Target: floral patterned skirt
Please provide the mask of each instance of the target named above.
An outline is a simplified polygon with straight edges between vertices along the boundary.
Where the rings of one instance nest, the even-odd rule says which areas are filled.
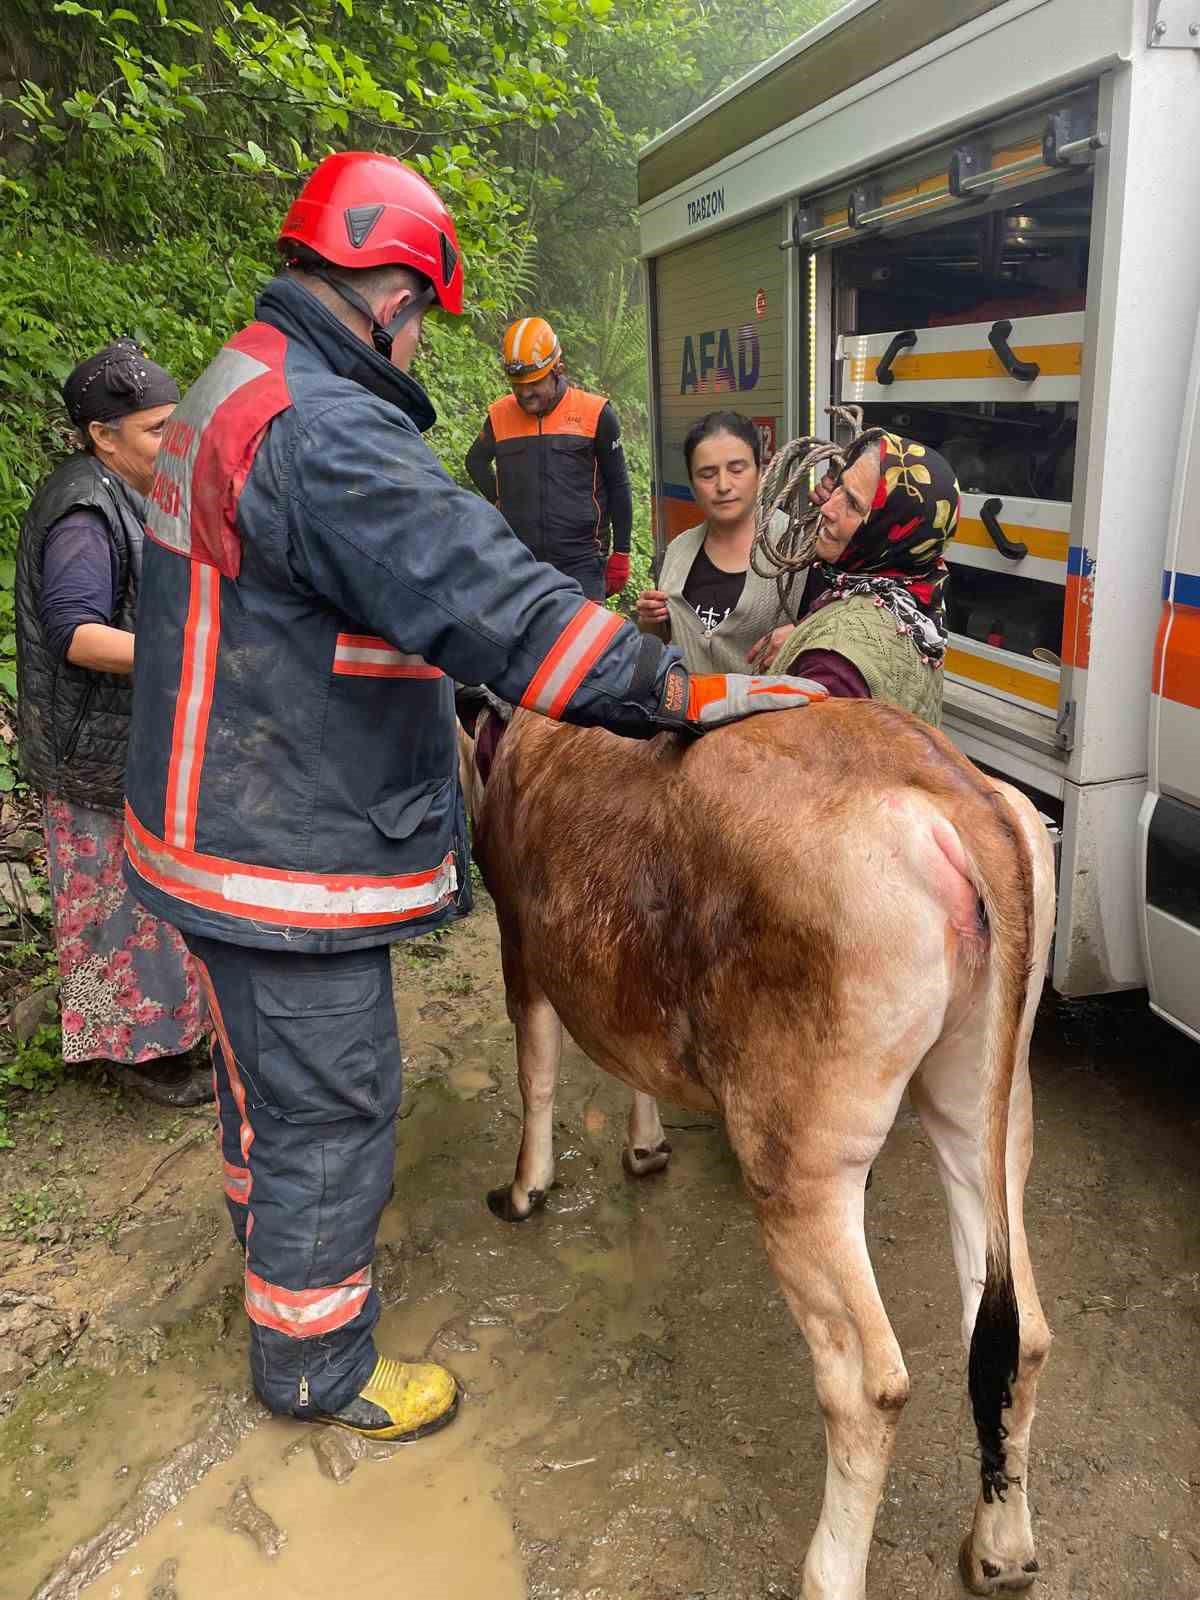
[[[48,797],[44,804],[44,822],[60,975],[63,1057],[69,1063],[101,1058],[131,1065],[188,1051],[206,1032],[207,1014],[195,967],[178,932],[143,909],[127,890],[123,877],[123,823],[119,815]]]

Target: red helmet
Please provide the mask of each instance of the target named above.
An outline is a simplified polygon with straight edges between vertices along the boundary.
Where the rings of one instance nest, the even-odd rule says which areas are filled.
[[[463,271],[455,224],[445,204],[424,178],[392,156],[370,152],[343,152],[326,157],[313,171],[286,216],[278,238],[299,241],[333,265],[355,270],[396,264],[412,268],[430,280],[436,300],[447,312],[461,313],[463,301]]]

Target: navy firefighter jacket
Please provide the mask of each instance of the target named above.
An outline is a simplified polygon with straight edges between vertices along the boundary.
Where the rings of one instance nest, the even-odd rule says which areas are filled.
[[[256,321],[229,342],[184,397],[165,431],[151,495],[139,607],[134,704],[126,780],[126,879],[146,908],[186,932],[240,944],[319,952],[341,951],[424,932],[471,908],[452,681],[488,684],[499,696],[555,717],[643,737],[680,720],[660,711],[678,655],[585,598],[576,583],[535,560],[492,506],[452,482],[420,435],[436,418],[423,389],[359,340],[298,283],[281,277],[261,294]]]

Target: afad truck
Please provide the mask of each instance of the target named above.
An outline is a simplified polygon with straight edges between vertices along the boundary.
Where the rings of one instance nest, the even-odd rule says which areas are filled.
[[[639,156],[640,227],[650,325],[655,530],[658,547],[696,520],[681,449],[689,424],[712,408],[734,407],[755,419],[768,452],[786,438],[828,432],[830,404],[860,405],[867,425],[884,425],[940,449],[955,467],[963,494],[963,518],[947,553],[952,573],[944,729],[972,760],[1020,785],[1061,832],[1053,987],[1069,997],[1147,985],[1154,1010],[1200,1039],[1200,98],[1200,0],[854,0],[646,147]]]

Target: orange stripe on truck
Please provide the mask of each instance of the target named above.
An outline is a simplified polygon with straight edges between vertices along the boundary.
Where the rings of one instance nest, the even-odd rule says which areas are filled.
[[[1165,698],[1186,706],[1200,709],[1200,607],[1166,603],[1163,608],[1155,647],[1153,689]]]

